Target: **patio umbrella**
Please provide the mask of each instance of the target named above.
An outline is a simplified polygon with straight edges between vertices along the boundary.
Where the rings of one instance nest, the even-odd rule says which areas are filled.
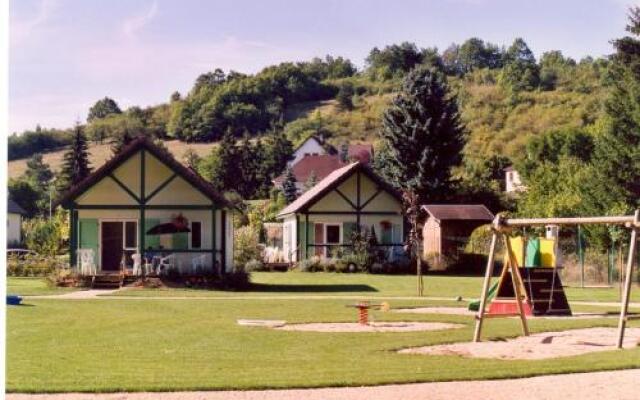
[[[171,222],[158,224],[147,231],[147,235],[156,235],[169,234],[190,232],[190,229],[188,227],[188,222],[185,217],[180,214],[173,217]]]
[[[190,229],[186,226],[182,225],[178,225],[172,222],[165,223],[159,224],[153,227],[146,232],[149,235],[153,235],[172,234],[177,233],[190,232]]]

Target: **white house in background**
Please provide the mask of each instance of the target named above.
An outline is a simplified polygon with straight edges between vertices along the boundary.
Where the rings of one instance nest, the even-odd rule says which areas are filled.
[[[324,155],[337,154],[337,150],[332,146],[324,141],[323,139],[312,135],[306,139],[294,150],[293,154],[293,158],[288,162],[288,166],[292,166],[296,164],[306,156],[315,156]]]
[[[21,243],[22,239],[22,229],[21,231],[22,216],[26,214],[25,210],[21,207],[14,201],[10,198],[8,199],[7,222],[7,242],[8,246],[15,245]]]
[[[504,169],[505,173],[505,193],[514,193],[521,192],[526,190],[526,186],[522,184],[521,178],[517,170],[510,166]]]

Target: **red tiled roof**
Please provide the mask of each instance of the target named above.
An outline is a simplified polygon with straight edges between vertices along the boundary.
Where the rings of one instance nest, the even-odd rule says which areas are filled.
[[[342,163],[338,155],[307,155],[291,167],[297,182],[302,183],[306,182],[314,171],[317,180],[320,181],[337,169],[345,166],[346,164]],[[285,178],[285,173],[272,180],[276,184],[281,184]]]
[[[468,220],[491,221],[494,219],[494,215],[483,205],[445,204],[447,205],[423,205],[422,209],[426,211],[430,216],[438,220]]]
[[[359,161],[367,164],[370,163],[373,156],[373,145],[367,143],[362,144],[350,144],[348,147],[348,155],[350,159],[356,159]]]
[[[395,189],[364,164],[359,162],[354,162],[332,172],[313,187],[304,193],[279,213],[278,217],[282,218],[286,215],[295,213],[309,208],[319,199],[326,195],[329,191],[338,186],[347,179],[355,172],[360,171],[365,174],[375,182],[379,186],[395,197],[399,201],[401,201],[401,196]]]

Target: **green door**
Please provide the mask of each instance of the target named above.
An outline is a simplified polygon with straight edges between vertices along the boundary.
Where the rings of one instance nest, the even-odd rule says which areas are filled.
[[[98,260],[98,228],[99,224],[97,219],[79,219],[78,240],[78,248],[83,249],[93,249],[94,257],[94,262],[97,266]]]

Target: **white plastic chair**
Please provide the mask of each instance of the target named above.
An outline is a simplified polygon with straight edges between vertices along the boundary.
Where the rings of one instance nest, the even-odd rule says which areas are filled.
[[[97,270],[94,259],[95,259],[94,253],[94,249],[77,249],[77,263],[79,267],[81,275],[96,275]]]
[[[175,265],[176,261],[176,257],[175,254],[170,254],[168,255],[160,258],[158,266],[160,272],[164,274],[166,274],[167,273],[169,268],[171,268]]]
[[[191,262],[192,266],[192,274],[196,275],[196,274],[204,272],[206,260],[206,256],[205,254],[201,254],[192,258]]]
[[[140,253],[135,253],[131,256],[133,263],[133,275],[138,276],[142,275],[142,257]]]

